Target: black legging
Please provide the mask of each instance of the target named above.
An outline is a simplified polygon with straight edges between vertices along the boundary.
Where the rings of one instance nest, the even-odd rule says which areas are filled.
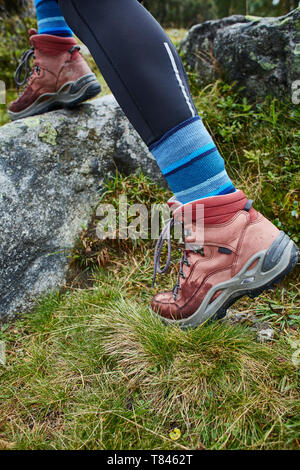
[[[105,79],[120,105],[131,122],[148,146],[159,139],[168,131],[197,114],[190,92],[187,77],[180,59],[173,45],[162,28],[145,8],[136,0],[57,0],[67,22],[79,38],[87,45]]]

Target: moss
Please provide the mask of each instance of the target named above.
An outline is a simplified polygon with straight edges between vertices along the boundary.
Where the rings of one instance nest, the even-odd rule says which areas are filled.
[[[296,44],[294,51],[293,51],[295,55],[300,55],[300,44]]]
[[[255,53],[251,51],[249,55],[251,59],[252,60],[259,64],[263,70],[268,71],[274,70],[277,66],[277,65],[260,58],[254,54]]]
[[[284,20],[280,21],[279,25],[282,26],[286,25],[286,24],[291,22],[292,20],[292,18],[290,17],[285,18]]]
[[[257,22],[261,21],[262,17],[254,16],[250,15],[246,15],[245,17],[247,21],[248,20],[253,22]]]
[[[249,56],[251,59],[252,60],[256,62],[258,61],[258,57],[255,55],[253,51],[251,51],[249,55]]]
[[[51,145],[54,146],[56,145],[57,132],[55,128],[48,122],[45,122],[40,133],[39,132],[39,137],[42,141]]]
[[[266,71],[270,71],[275,69],[277,65],[263,60],[259,60],[261,61],[258,61],[259,65]]]

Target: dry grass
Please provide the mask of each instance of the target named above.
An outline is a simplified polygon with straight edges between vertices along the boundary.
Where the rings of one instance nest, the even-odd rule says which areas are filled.
[[[297,382],[298,370],[291,362],[291,349],[284,335],[270,346],[257,343],[254,335],[247,326],[231,326],[225,322],[207,325],[188,332],[164,326],[147,308],[148,302],[141,301],[139,294],[130,297],[124,291],[121,295],[113,268],[97,274],[93,288],[69,292],[61,297],[54,295],[44,301],[35,314],[9,328],[6,334],[8,345],[8,364],[1,372],[0,411],[2,418],[0,425],[0,438],[3,446],[19,449],[193,449],[198,448],[221,449],[247,448],[258,449],[297,448],[299,405]],[[181,430],[181,438],[175,442],[170,438],[170,432],[175,426]]]

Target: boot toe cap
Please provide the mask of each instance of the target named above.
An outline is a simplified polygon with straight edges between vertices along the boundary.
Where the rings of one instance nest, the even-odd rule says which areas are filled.
[[[151,307],[154,312],[158,314],[162,317],[169,319],[177,319],[178,306],[175,301],[172,292],[166,292],[162,293],[159,293],[152,298]]]

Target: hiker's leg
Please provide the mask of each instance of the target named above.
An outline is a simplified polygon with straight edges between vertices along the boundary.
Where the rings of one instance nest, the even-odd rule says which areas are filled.
[[[36,14],[37,15],[38,31],[39,34],[46,34],[64,37],[71,37],[74,35],[66,22],[56,0],[35,0]]]
[[[155,296],[151,307],[167,321],[177,322],[180,326],[195,326],[213,317],[220,318],[225,315],[226,309],[240,297],[246,294],[254,297],[284,277],[293,267],[297,261],[297,248],[287,236],[251,207],[251,203],[241,191],[236,191],[226,173],[223,160],[197,114],[190,94],[184,69],[175,49],[163,30],[147,11],[135,0],[58,0],[68,23],[74,31],[88,46],[111,89],[130,120],[152,151],[171,188],[179,200],[169,202],[174,211],[173,218],[181,220],[182,211],[190,206],[193,220],[185,236],[186,248],[180,267],[179,278],[174,290]],[[198,220],[196,210],[200,207],[205,210],[201,219],[205,229],[201,247],[195,245],[193,229]],[[162,248],[160,239],[156,250],[155,271],[159,270],[159,257]]]
[[[210,195],[222,194],[235,191],[225,169],[224,161],[198,115],[191,96],[187,78],[181,60],[166,33],[146,9],[136,0],[59,0],[59,4],[68,23],[79,38],[87,45],[113,93],[129,119],[152,151],[171,188],[182,203]]]
[[[35,0],[38,25],[38,35],[33,28],[30,32],[30,41],[31,49],[26,52],[16,73],[15,77],[18,87],[27,85],[25,89],[9,107],[9,114],[12,120],[23,118],[37,114],[41,114],[60,107],[72,107],[96,96],[101,90],[100,84],[79,52],[79,48],[71,30],[68,26],[56,1],[52,0]],[[29,62],[34,54],[34,66],[29,77]]]

